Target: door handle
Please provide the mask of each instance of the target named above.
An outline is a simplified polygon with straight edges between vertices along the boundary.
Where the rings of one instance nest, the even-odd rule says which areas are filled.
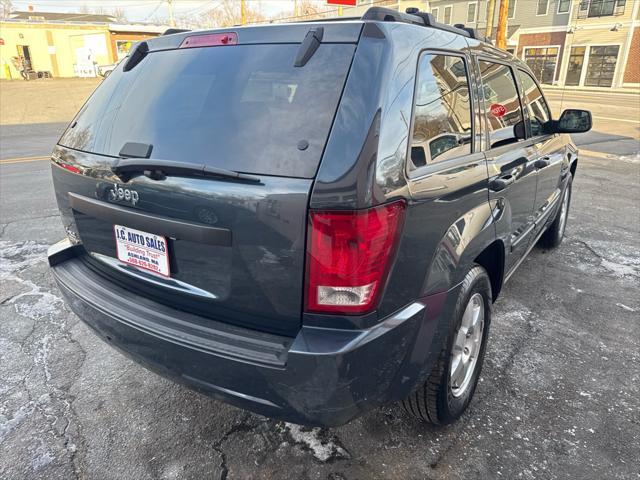
[[[550,157],[546,156],[535,161],[534,165],[536,169],[541,169],[546,167],[550,165]]]
[[[497,192],[506,189],[507,187],[515,182],[516,178],[514,175],[506,175],[491,181],[489,185],[490,190]]]

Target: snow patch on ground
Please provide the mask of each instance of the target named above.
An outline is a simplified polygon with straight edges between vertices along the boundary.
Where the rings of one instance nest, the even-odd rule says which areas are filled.
[[[37,365],[42,366],[45,376],[47,382],[51,381],[51,374],[49,369],[48,358],[49,353],[53,338],[51,335],[47,334],[38,342],[39,346],[34,356],[34,363]]]
[[[502,312],[498,312],[495,314],[510,323],[517,322],[526,322],[531,314],[532,312],[528,309],[521,306],[516,306],[510,309],[508,305]]]
[[[23,285],[27,290],[12,297],[3,303],[7,305],[13,305],[19,314],[31,319],[49,318],[54,322],[63,304],[62,298],[43,289],[32,281],[21,278],[18,274],[25,269],[46,261],[46,253],[49,246],[30,241],[19,244],[11,244],[7,242],[0,242],[0,282],[13,282]],[[21,301],[27,297],[33,297],[36,302],[29,302]]]
[[[50,451],[46,450],[44,451],[39,451],[36,456],[32,459],[31,464],[32,468],[36,471],[50,464],[55,458],[53,454]]]
[[[626,155],[620,156],[618,158],[619,160],[630,163],[640,163],[640,151],[634,154],[630,155]]]
[[[48,245],[40,244],[33,241],[28,241],[18,244],[14,244],[4,241],[0,241],[0,278],[4,278],[4,276],[14,273],[27,267],[33,266],[42,261],[46,261],[46,253],[48,249]]]
[[[323,439],[320,435],[322,430],[319,428],[314,428],[310,429],[296,424],[286,423],[285,426],[288,430],[291,437],[296,443],[304,445],[311,450],[315,458],[322,462],[325,462],[333,458],[351,458],[346,450],[331,440]]]
[[[617,242],[597,240],[590,240],[589,242],[579,241],[596,256],[600,262],[600,266],[612,274],[617,277],[624,277],[629,276],[640,277],[640,249],[622,242]]]
[[[639,276],[638,272],[636,267],[615,262],[610,261],[603,258],[601,261],[601,266],[608,270],[614,275],[618,277],[631,276]]]
[[[0,415],[0,444],[7,435],[16,428],[35,411],[35,402],[31,401],[17,409],[10,419],[1,414]]]
[[[627,311],[632,312],[636,312],[636,309],[633,308],[628,306],[621,303],[616,303],[616,307],[617,306]]]

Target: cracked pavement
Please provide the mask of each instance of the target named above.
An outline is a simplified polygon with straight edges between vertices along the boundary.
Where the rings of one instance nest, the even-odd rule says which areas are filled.
[[[11,164],[0,166],[1,233],[0,253],[0,478],[95,479],[267,478],[352,479],[387,478],[640,478],[640,295],[640,160],[636,157],[621,159],[584,158],[580,159],[565,242],[555,252],[535,249],[504,289],[496,306],[482,379],[468,413],[456,424],[440,429],[418,423],[393,404],[374,411],[345,426],[334,429],[310,429],[271,420],[223,404],[165,380],[132,362],[99,340],[64,304],[46,265],[46,247],[63,237],[46,162]]]

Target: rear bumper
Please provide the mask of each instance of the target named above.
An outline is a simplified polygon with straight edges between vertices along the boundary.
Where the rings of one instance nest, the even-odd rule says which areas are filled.
[[[429,302],[414,302],[367,330],[341,330],[303,326],[295,338],[277,336],[220,323],[182,312],[135,295],[108,281],[90,268],[68,243],[62,242],[51,247],[49,258],[55,279],[72,310],[104,340],[130,357],[153,371],[228,403],[271,417],[307,425],[334,426],[340,425],[381,404],[406,397],[428,368],[431,360],[439,349],[433,343],[437,320],[427,316]]]

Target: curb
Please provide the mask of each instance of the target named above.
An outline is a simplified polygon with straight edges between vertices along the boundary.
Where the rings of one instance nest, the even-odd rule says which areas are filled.
[[[559,94],[564,93],[589,93],[593,94],[618,95],[636,95],[640,97],[640,90],[636,89],[628,88],[605,89],[583,88],[568,88],[553,86],[543,86],[542,88],[545,93],[555,93]]]

